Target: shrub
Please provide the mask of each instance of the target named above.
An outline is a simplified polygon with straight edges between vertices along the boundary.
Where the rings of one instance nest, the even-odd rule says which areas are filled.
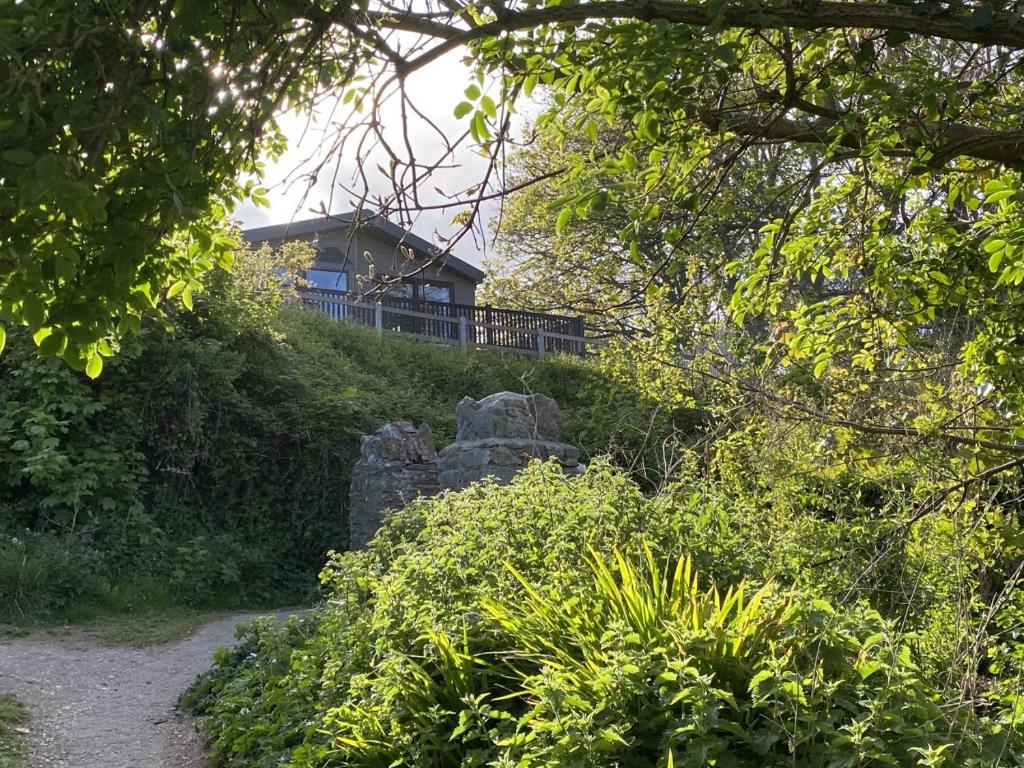
[[[258,653],[227,658],[198,686],[214,755],[221,764],[235,767],[269,765],[288,753],[293,766],[648,766],[715,765],[811,766],[985,764],[1002,750],[1012,759],[1024,759],[1014,733],[979,717],[920,666],[899,627],[860,601],[838,608],[798,580],[772,581],[772,553],[748,556],[747,579],[726,577],[732,588],[699,587],[695,565],[709,558],[692,543],[712,540],[698,530],[706,507],[728,503],[712,493],[683,495],[681,488],[647,499],[627,476],[598,460],[582,478],[565,479],[556,466],[535,464],[506,488],[485,484],[410,506],[388,517],[369,551],[334,556],[322,574],[327,600],[309,637],[260,628],[261,641],[274,649],[263,664]],[[753,540],[738,516],[727,521],[733,547]],[[262,735],[258,743],[247,735],[254,726]],[[261,727],[277,723],[277,736]]]
[[[244,757],[247,768],[272,768],[286,763],[294,748],[300,747],[308,731],[304,721],[316,702],[308,691],[320,686],[319,677],[309,675],[310,667],[292,661],[294,652],[315,633],[317,620],[293,618],[279,626],[270,618],[259,619],[239,629],[237,645],[232,648],[222,647],[215,654],[213,671],[200,679],[181,698],[179,705],[187,711],[202,711],[211,713],[206,727],[219,733],[218,743],[232,745],[232,749]],[[289,676],[293,669],[298,674],[293,678]]]
[[[461,353],[389,336],[381,340],[372,330],[337,322],[294,307],[280,307],[281,293],[268,288],[269,253],[242,251],[234,275],[216,274],[204,291],[195,293],[195,311],[175,317],[174,333],[156,325],[145,326],[107,365],[99,381],[91,381],[53,359],[40,359],[26,333],[12,331],[0,369],[0,535],[30,531],[68,540],[91,553],[82,566],[92,576],[113,583],[147,577],[165,582],[170,597],[181,603],[290,599],[313,588],[327,552],[347,546],[346,508],[351,469],[358,457],[360,435],[396,418],[431,424],[440,446],[455,438],[455,405],[464,396],[482,397],[497,391],[543,392],[555,397],[563,407],[566,439],[582,446],[585,455],[600,453],[613,444],[640,445],[633,424],[648,424],[653,405],[625,390],[600,396],[601,413],[590,412],[607,379],[593,360],[553,358],[543,362],[488,353]],[[76,579],[43,583],[9,567],[0,576],[21,579],[4,585],[30,613],[48,605],[50,611],[86,598]]]

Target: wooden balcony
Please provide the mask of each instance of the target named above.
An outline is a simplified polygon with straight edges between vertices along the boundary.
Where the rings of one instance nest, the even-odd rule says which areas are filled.
[[[585,356],[587,343],[582,318],[480,306],[458,304],[385,296],[376,300],[342,291],[303,288],[298,293],[303,304],[334,319],[351,321],[375,328],[381,334],[384,330],[413,335],[430,341],[458,345],[463,349],[494,349],[536,355],[543,359],[548,354],[556,353]]]

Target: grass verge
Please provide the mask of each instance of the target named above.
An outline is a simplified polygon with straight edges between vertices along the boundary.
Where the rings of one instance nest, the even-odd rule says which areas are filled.
[[[182,640],[209,622],[232,613],[227,610],[209,610],[178,608],[173,608],[157,613],[118,615],[100,618],[69,628],[91,637],[108,646],[139,647],[160,645]]]
[[[0,642],[42,633],[52,637],[83,637],[102,645],[114,647],[140,647],[157,646],[182,640],[208,623],[236,613],[272,613],[281,610],[280,606],[244,606],[197,608],[166,606],[155,610],[118,613],[91,612],[71,618],[67,616],[48,620],[44,619],[16,624],[0,624]],[[303,611],[307,606],[291,603],[295,611]],[[1,763],[0,768],[7,768]]]
[[[12,694],[0,693],[0,768],[22,768],[27,765],[23,739],[24,726],[29,720],[29,712]]]

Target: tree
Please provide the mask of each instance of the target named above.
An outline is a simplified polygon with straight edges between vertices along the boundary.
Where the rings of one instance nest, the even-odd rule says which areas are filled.
[[[0,348],[5,324],[28,326],[42,354],[61,355],[71,365],[97,376],[118,337],[138,327],[142,313],[152,312],[164,295],[177,296],[188,306],[201,274],[216,264],[229,265],[234,241],[223,229],[222,219],[237,201],[256,192],[253,182],[238,182],[241,172],[257,170],[260,149],[273,154],[283,146],[272,117],[279,109],[310,94],[320,72],[308,66],[312,52],[322,53],[324,30],[316,24],[295,25],[284,4],[250,3],[27,0],[0,4],[0,99],[4,106],[0,132]]]
[[[756,315],[779,331],[766,355],[778,365],[807,364],[813,376],[825,376],[833,365],[908,377],[939,364],[951,384],[941,396],[951,416],[929,424],[863,424],[907,436],[937,433],[956,445],[989,450],[1016,461],[1022,454],[1010,419],[1024,408],[1019,337],[1024,234],[1018,215],[1023,147],[1020,65],[1024,41],[1019,2],[859,2],[700,3],[630,0],[576,4],[511,3],[342,4],[221,2],[6,6],[8,102],[28,104],[4,146],[6,275],[2,293],[5,318],[31,326],[44,352],[62,352],[79,365],[165,292],[186,298],[195,278],[228,243],[211,235],[209,225],[239,193],[235,173],[253,165],[257,141],[273,134],[272,114],[283,105],[341,95],[337,152],[382,143],[389,155],[394,192],[386,207],[401,219],[425,203],[420,194],[434,169],[449,161],[460,139],[477,143],[498,164],[517,101],[543,83],[555,96],[542,122],[593,138],[606,122],[625,127],[613,154],[569,156],[565,173],[581,182],[556,218],[560,226],[610,204],[627,213],[620,241],[631,252],[658,230],[662,198],[712,214],[719,183],[741,159],[768,147],[801,148],[807,184],[795,186],[751,258],[731,264],[731,317],[741,323]],[[412,157],[410,142],[389,142],[379,119],[385,101],[396,98],[407,117],[416,106],[405,85],[410,74],[461,48],[478,71],[455,113],[468,122],[465,137],[440,137],[438,158]],[[459,202],[468,206],[467,228],[484,197],[504,192],[494,169]],[[988,393],[970,407],[986,415],[961,430],[957,398],[974,389]],[[671,250],[647,266],[655,277],[673,269]],[[113,114],[121,115],[118,131],[107,127]],[[100,96],[95,107],[78,95]]]
[[[506,90],[545,83],[555,91],[556,104],[543,118],[565,136],[596,135],[604,121],[632,124],[615,153],[579,152],[567,168],[557,230],[614,206],[629,215],[619,239],[636,253],[652,230],[684,241],[699,228],[697,215],[673,230],[664,228],[665,197],[714,217],[721,186],[738,162],[767,146],[803,149],[803,183],[792,184],[781,216],[766,226],[752,254],[738,253],[728,270],[737,287],[729,303],[730,317],[739,324],[757,316],[772,333],[764,341],[765,372],[806,367],[807,378],[844,379],[855,393],[866,378],[889,385],[890,401],[870,402],[875,389],[846,400],[780,398],[762,379],[737,382],[794,413],[872,434],[938,440],[975,454],[978,468],[1018,468],[1021,454],[1015,425],[1021,406],[1020,292],[1018,203],[1020,184],[1020,43],[1015,14],[987,4],[964,6],[817,3],[781,4],[766,11],[741,4],[632,6],[619,3],[512,11],[487,23],[489,29],[520,30],[527,19],[556,18],[576,27],[574,37],[556,27],[534,35],[511,55],[479,43],[480,57],[507,63]],[[674,249],[642,264],[650,285],[685,262]],[[917,410],[920,379],[932,379],[928,410]]]

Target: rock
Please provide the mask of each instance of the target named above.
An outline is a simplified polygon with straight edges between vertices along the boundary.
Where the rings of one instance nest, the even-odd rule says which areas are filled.
[[[527,396],[510,392],[500,392],[477,401],[467,397],[459,403],[456,410],[457,422],[457,441],[462,442],[490,438],[522,438],[558,442],[561,437],[561,415],[557,403],[547,396],[535,394]]]
[[[369,461],[413,463],[427,463],[436,460],[436,453],[431,429],[426,425],[421,425],[418,430],[410,422],[400,421],[386,424],[373,434],[361,436],[361,461],[365,458]]]
[[[362,436],[360,457],[353,469],[350,490],[349,513],[350,549],[364,549],[378,530],[385,510],[400,509],[419,496],[431,496],[438,492],[436,456],[431,429],[426,425],[421,425],[418,429],[408,422],[400,421],[384,425],[375,434]]]
[[[466,397],[458,405],[456,411],[458,422],[456,442],[436,454],[430,428],[423,424],[418,429],[408,422],[387,423],[373,434],[362,436],[360,458],[353,469],[350,493],[349,515],[350,549],[364,548],[374,536],[387,509],[398,509],[419,496],[432,496],[445,489],[458,490],[485,478],[508,484],[532,459],[557,460],[567,474],[584,472],[577,448],[561,441],[561,417],[557,402],[543,395],[521,395],[502,391],[478,401]]]
[[[543,395],[524,396],[504,391],[478,401],[466,397],[457,406],[458,428],[456,442],[442,450],[438,457],[438,482],[442,489],[459,490],[474,482],[488,477],[500,483],[510,482],[532,459],[556,459],[567,473],[581,472],[578,451],[574,446],[561,442],[561,416],[556,401]]]

